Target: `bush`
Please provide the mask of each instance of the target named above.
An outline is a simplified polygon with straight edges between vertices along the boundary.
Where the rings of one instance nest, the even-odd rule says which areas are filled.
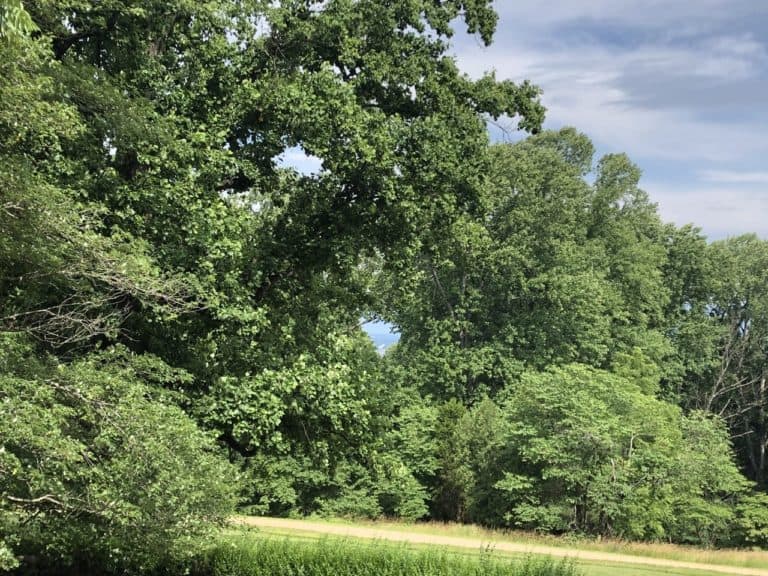
[[[109,352],[64,366],[37,359],[19,337],[0,334],[0,532],[16,554],[35,558],[41,569],[51,565],[60,573],[68,566],[78,566],[78,572],[99,571],[130,573],[146,572],[170,556],[194,553],[196,540],[229,515],[234,505],[233,471],[215,452],[214,443],[159,390],[145,386],[123,361],[112,363]],[[3,564],[8,553],[0,549]]]
[[[736,519],[734,523],[734,540],[736,545],[756,546],[762,548],[768,548],[768,494],[762,493],[754,493],[741,498],[736,508]]]

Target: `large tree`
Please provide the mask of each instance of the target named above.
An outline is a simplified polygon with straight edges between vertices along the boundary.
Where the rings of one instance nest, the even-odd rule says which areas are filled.
[[[142,240],[165,273],[182,275],[201,304],[199,313],[168,318],[134,306],[123,342],[136,351],[156,353],[171,363],[191,369],[198,377],[199,392],[223,406],[214,424],[232,448],[246,455],[263,442],[281,420],[282,407],[261,422],[267,435],[256,442],[235,433],[238,416],[226,414],[229,390],[240,389],[238,403],[250,394],[255,406],[266,401],[262,370],[287,371],[286,379],[301,379],[302,364],[321,372],[329,361],[322,353],[356,326],[361,311],[373,308],[361,258],[382,255],[390,261],[403,261],[431,221],[453,218],[478,200],[486,135],[484,115],[519,117],[521,128],[537,130],[543,118],[536,87],[485,77],[475,82],[460,73],[447,50],[452,27],[459,16],[488,43],[496,21],[488,2],[285,2],[275,5],[259,2],[135,3],[31,2],[28,8],[59,62],[54,77],[63,96],[83,118],[83,131],[62,151],[73,167],[60,174],[61,183],[101,210],[103,235],[127,234]],[[319,157],[323,168],[311,176],[278,166],[279,155],[298,150]],[[332,378],[321,386],[334,387]]]
[[[156,357],[135,355],[120,347],[97,353],[122,337],[126,320],[136,308],[161,318],[190,313],[200,305],[174,274],[164,273],[150,254],[147,243],[127,233],[103,234],[98,207],[61,182],[61,176],[76,167],[79,159],[65,157],[64,150],[84,132],[84,122],[73,105],[60,99],[54,76],[64,68],[53,60],[44,43],[20,36],[0,40],[0,207],[0,343],[0,570],[14,566],[20,553],[41,570],[54,567],[63,572],[72,564],[117,570],[147,570],[175,554],[190,550],[189,543],[230,514],[234,503],[234,485],[226,480],[233,474],[213,442],[178,406],[178,397],[160,391],[189,381],[189,375],[168,366]]]
[[[137,402],[114,410],[180,419],[175,403],[213,433],[252,475],[251,502],[270,508],[276,465],[294,463],[303,484],[275,486],[278,493],[301,492],[296,501],[325,502],[344,475],[375,460],[365,448],[373,418],[366,394],[373,384],[375,359],[359,328],[361,313],[377,308],[369,272],[382,261],[404,267],[433,222],[455,220],[474,208],[481,193],[487,117],[515,116],[523,129],[537,131],[544,117],[537,87],[484,77],[476,82],[461,73],[447,52],[454,25],[461,21],[488,44],[497,19],[488,1],[287,1],[151,2],[42,0],[29,2],[2,12],[3,40],[0,124],[2,203],[0,213],[0,329],[18,335],[35,357],[86,373],[93,386],[81,391],[86,401],[40,383],[50,379],[46,370],[29,377],[28,389],[39,388],[65,428],[72,408],[101,423],[105,413],[90,408],[123,393]],[[150,358],[168,378],[117,370],[115,386],[101,389],[89,362],[110,362],[104,351],[115,350],[139,363]],[[322,166],[311,175],[281,164],[281,156],[298,152],[317,156]],[[3,491],[14,514],[41,494]],[[28,398],[16,398],[10,383],[2,393],[33,412],[40,407]],[[92,439],[77,432],[60,442],[80,442],[87,452]],[[89,486],[87,479],[70,491],[75,499]],[[185,420],[177,430],[194,440]],[[151,422],[141,429],[151,445]],[[51,459],[62,457],[52,438]],[[104,460],[123,462],[121,451]],[[156,438],[160,455],[167,437]],[[391,479],[395,464],[380,473]]]
[[[477,212],[434,225],[429,231],[430,241],[422,246],[415,269],[383,275],[384,291],[392,296],[389,318],[402,330],[402,342],[396,351],[426,391],[442,397],[457,397],[470,401],[484,392],[495,393],[527,365],[541,368],[552,364],[579,362],[642,376],[649,391],[659,384],[662,365],[671,348],[663,333],[665,308],[669,298],[663,275],[666,253],[664,229],[654,206],[638,186],[639,170],[623,155],[606,156],[596,165],[593,184],[584,178],[592,169],[592,143],[572,128],[535,136],[513,145],[496,145],[489,152],[489,170]]]
[[[672,391],[684,406],[702,409],[722,416],[727,422],[744,470],[750,478],[765,487],[768,471],[768,390],[766,383],[768,372],[768,243],[754,235],[745,235],[707,244],[690,229],[678,235],[672,245],[676,250],[670,271],[680,287],[676,305],[670,312],[670,336],[676,346],[676,356],[682,376]]]

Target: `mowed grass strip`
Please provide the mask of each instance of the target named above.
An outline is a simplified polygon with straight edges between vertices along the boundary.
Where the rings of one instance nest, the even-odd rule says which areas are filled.
[[[547,557],[499,558],[488,552],[471,555],[460,555],[437,549],[416,549],[404,545],[325,538],[317,540],[302,540],[262,537],[252,534],[234,535],[230,534],[199,560],[193,571],[194,576],[579,576],[583,574],[570,562]]]

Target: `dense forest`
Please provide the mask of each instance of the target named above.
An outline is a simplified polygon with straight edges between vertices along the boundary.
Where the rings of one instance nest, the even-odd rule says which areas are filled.
[[[497,19],[490,0],[208,0],[24,0],[1,0],[0,19],[0,568],[79,565],[124,573],[149,571],[166,558],[193,554],[197,541],[238,509],[248,514],[429,518],[520,529],[719,546],[768,545],[768,241],[750,235],[709,242],[697,227],[666,224],[640,186],[640,170],[622,153],[595,158],[591,140],[576,129],[541,131],[545,110],[536,84],[464,76],[448,52],[455,26],[491,43]],[[402,337],[381,357],[361,326],[366,319],[390,322]],[[516,143],[492,144],[486,123],[511,118],[522,135]],[[281,155],[296,150],[321,159],[322,169],[307,175],[281,162]]]

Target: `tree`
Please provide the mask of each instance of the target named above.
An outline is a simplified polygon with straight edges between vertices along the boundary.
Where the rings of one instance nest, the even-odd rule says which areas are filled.
[[[0,330],[22,336],[32,356],[90,384],[81,403],[66,390],[47,390],[45,369],[23,388],[46,391],[46,406],[29,406],[30,422],[50,409],[50,417],[67,427],[74,409],[108,430],[109,418],[98,406],[114,403],[119,414],[137,415],[135,435],[146,449],[165,455],[169,438],[153,428],[163,416],[190,442],[179,449],[178,467],[205,449],[205,441],[174,404],[209,430],[249,475],[249,505],[317,510],[338,494],[419,514],[422,490],[411,474],[368,449],[374,427],[366,397],[375,379],[375,361],[359,327],[361,313],[377,308],[367,263],[379,260],[402,266],[422,240],[424,226],[468,212],[480,193],[481,157],[488,144],[484,118],[505,114],[518,119],[522,129],[536,131],[544,118],[536,86],[496,80],[491,74],[475,82],[461,73],[448,53],[448,42],[457,21],[489,43],[497,19],[488,2],[320,2],[300,0],[279,3],[223,1],[208,3],[28,1],[22,10],[3,3],[3,35],[13,27],[21,31],[19,43],[2,40],[0,197]],[[138,547],[144,506],[133,493],[123,499],[138,509],[130,526],[84,509],[77,531],[95,528]],[[79,469],[62,445],[90,447],[92,438],[78,428],[42,448],[61,467],[43,474],[41,490]],[[116,470],[131,458],[117,430],[116,443],[96,472],[105,495],[121,489]],[[64,511],[97,481],[84,473],[69,500],[52,488],[43,494],[8,489],[10,497],[33,500],[50,493]],[[323,167],[313,175],[279,165],[279,156],[296,149],[319,157]],[[53,541],[53,524],[40,517],[34,538],[19,528],[19,542]],[[108,360],[110,353],[174,376],[156,378]],[[34,40],[24,35],[15,17],[28,13],[36,30]],[[96,539],[88,554],[108,565],[106,541]],[[207,503],[182,504],[179,513],[205,517]],[[401,486],[409,487],[414,498],[396,504],[390,496]],[[185,475],[177,483],[156,481],[165,496],[182,487]],[[189,469],[207,477],[214,473],[214,460],[199,457],[209,469]],[[291,485],[273,480],[287,469],[299,479]],[[59,557],[73,546],[69,531],[58,548]],[[370,478],[390,483],[389,491],[370,488]],[[351,496],[341,489],[348,480],[362,487]],[[94,375],[94,362],[104,362],[103,382]],[[159,521],[175,535],[176,518]],[[12,446],[22,461],[24,443]],[[9,518],[21,517],[13,504]],[[2,378],[18,378],[9,368]],[[32,433],[23,441],[34,448]]]
[[[495,80],[491,74],[475,82],[460,73],[447,51],[453,21],[459,16],[488,43],[496,20],[487,2],[396,2],[383,7],[380,2],[286,2],[279,5],[231,2],[195,5],[185,3],[84,5],[63,0],[54,4],[30,2],[29,10],[59,61],[54,78],[84,124],[81,131],[62,152],[73,168],[59,172],[57,184],[75,191],[100,217],[100,233],[110,236],[124,235],[143,243],[164,276],[179,276],[191,289],[200,313],[161,316],[140,305],[132,309],[121,336],[111,337],[139,353],[150,352],[195,374],[199,414],[218,404],[219,414],[226,411],[229,397],[250,402],[254,412],[270,400],[272,382],[289,381],[307,365],[322,369],[327,359],[314,357],[315,349],[331,349],[357,325],[362,311],[376,308],[361,264],[365,258],[381,256],[391,262],[406,262],[426,225],[464,211],[477,197],[482,164],[476,161],[487,145],[484,115],[518,117],[522,129],[537,130],[544,116],[535,86]],[[322,170],[306,176],[278,165],[279,155],[298,148],[321,159]],[[220,440],[248,456],[252,448],[229,432],[231,419],[209,419],[210,425],[222,424]],[[332,377],[324,381],[329,395],[353,390]],[[292,441],[301,441],[301,428],[289,427]]]
[[[513,526],[558,531],[576,530],[635,539],[660,539],[708,544],[727,542],[734,513],[733,505],[748,487],[734,463],[726,430],[719,420],[698,412],[682,418],[679,408],[648,395],[637,384],[612,374],[576,364],[537,373],[527,373],[506,391],[501,408],[506,426],[504,457],[490,466],[497,479],[493,487],[501,494],[506,523]]]
[[[767,462],[768,438],[766,431],[766,356],[766,335],[768,331],[768,301],[766,297],[768,254],[765,243],[752,234],[713,243],[698,251],[700,263],[694,277],[699,288],[686,299],[685,310],[677,313],[674,332],[685,370],[684,383],[681,392],[682,405],[717,413],[727,422],[743,467],[750,478],[764,486]]]
[[[433,489],[433,516],[443,521],[465,521],[467,516],[468,495],[472,479],[471,470],[468,465],[470,455],[466,436],[461,424],[466,414],[466,408],[458,401],[453,399],[439,406],[435,430],[436,439],[435,454],[437,463],[436,474],[436,483]]]
[[[571,128],[537,135],[515,144],[490,147],[484,192],[474,212],[429,228],[430,239],[421,247],[415,271],[390,269],[382,275],[382,292],[391,297],[387,318],[399,327],[402,337],[396,354],[428,394],[472,403],[486,394],[494,395],[529,366],[538,368],[576,361],[643,379],[648,391],[657,389],[666,361],[673,351],[665,333],[665,310],[670,297],[663,278],[667,258],[666,237],[655,207],[638,187],[639,170],[624,156],[607,156],[598,165],[594,185],[584,180],[592,165],[592,142]]]
[[[231,488],[219,479],[231,472],[216,455],[214,445],[176,405],[173,397],[150,398],[156,393],[146,372],[167,374],[156,383],[160,387],[178,383],[175,372],[156,359],[144,358],[125,366],[126,356],[114,364],[110,355],[82,355],[119,336],[130,310],[142,307],[153,314],[169,316],[189,311],[195,302],[176,280],[158,270],[144,243],[126,234],[100,232],[95,207],[81,202],[76,193],[59,182],[60,175],[70,173],[77,160],[64,158],[65,148],[84,131],[74,106],[60,100],[53,74],[62,72],[41,43],[20,34],[11,41],[0,40],[2,59],[0,130],[0,285],[0,413],[0,569],[13,568],[21,554],[41,568],[54,566],[61,571],[77,563],[115,570],[146,570],[177,552],[195,550],[188,544],[230,513],[234,500]],[[179,437],[187,442],[177,447]]]

